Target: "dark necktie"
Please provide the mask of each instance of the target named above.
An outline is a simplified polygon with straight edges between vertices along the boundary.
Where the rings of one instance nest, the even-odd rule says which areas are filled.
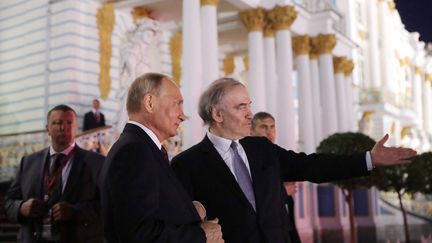
[[[169,162],[168,154],[164,146],[162,144],[161,148],[161,152],[164,159]]]
[[[255,211],[256,209],[255,198],[253,189],[252,185],[252,181],[245,163],[239,154],[238,149],[238,145],[234,140],[231,144],[231,148],[233,152],[233,165],[235,174],[237,178],[238,183],[244,194],[254,209]]]
[[[65,155],[61,153],[58,153],[53,155],[49,169],[49,176],[48,174],[49,181],[54,180],[54,182],[51,188],[49,188],[48,196],[49,196],[47,203],[47,204],[51,206],[58,202],[60,200],[62,189],[62,165],[64,162],[66,155]]]

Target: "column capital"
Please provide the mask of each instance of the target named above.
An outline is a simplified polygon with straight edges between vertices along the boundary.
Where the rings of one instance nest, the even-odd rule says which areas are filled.
[[[219,1],[220,0],[200,0],[201,6],[211,5],[216,7],[218,5]]]
[[[311,37],[310,40],[310,55],[309,53],[310,59],[314,60],[318,59],[319,55],[318,50],[318,38],[316,37]]]
[[[300,35],[298,36],[294,36],[292,39],[292,45],[295,55],[309,55],[311,48],[310,39],[308,35]]]
[[[267,19],[266,19],[264,27],[264,37],[274,37],[275,33],[275,30],[273,24]]]
[[[235,67],[234,56],[232,53],[228,53],[224,59],[223,64],[224,65],[223,68],[225,76],[227,76],[233,74],[234,72]]]
[[[345,64],[346,58],[341,56],[333,56],[333,61],[334,73],[336,74],[340,74],[344,72],[345,68]]]
[[[264,27],[265,21],[265,12],[263,8],[256,8],[248,10],[247,10],[240,12],[240,17],[244,25],[245,25],[249,32],[253,32],[255,31],[262,32]]]
[[[351,60],[346,59],[345,62],[344,72],[344,76],[347,77],[351,75],[355,66],[354,62]]]
[[[319,34],[316,38],[316,44],[318,55],[326,54],[330,54],[336,45],[337,41],[336,36],[333,34]]]
[[[415,66],[415,74],[419,75],[420,73],[421,75],[422,69],[420,66]]]
[[[283,30],[289,30],[293,22],[294,22],[297,17],[297,12],[294,8],[294,6],[287,5],[285,6],[277,6],[267,12],[267,17],[273,24],[276,31]]]
[[[134,21],[137,21],[144,18],[150,18],[152,11],[147,8],[143,6],[135,6],[131,12],[131,13],[133,17]]]

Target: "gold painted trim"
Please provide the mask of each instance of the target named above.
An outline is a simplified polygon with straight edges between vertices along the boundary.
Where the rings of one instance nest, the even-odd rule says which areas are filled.
[[[114,7],[112,3],[105,3],[102,7],[98,9],[96,19],[97,17],[97,22],[99,38],[100,64],[99,82],[98,86],[99,86],[100,97],[104,100],[107,99],[110,91],[111,83],[110,70],[111,66],[112,46],[112,41],[111,39],[115,21]]]
[[[170,49],[172,65],[172,76],[177,85],[180,86],[181,77],[182,73],[181,67],[182,49],[182,34],[181,32],[177,32],[171,37],[170,42]]]
[[[201,5],[202,6],[211,5],[217,7],[218,3],[219,5],[219,0],[202,0],[200,1]]]

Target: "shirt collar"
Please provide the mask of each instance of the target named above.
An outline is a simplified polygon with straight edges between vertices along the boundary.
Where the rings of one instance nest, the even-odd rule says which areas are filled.
[[[158,139],[156,135],[151,130],[140,123],[133,121],[128,121],[128,123],[135,125],[139,127],[148,135],[158,148],[159,149],[161,149],[162,145],[160,141]]]
[[[222,151],[225,153],[229,151],[231,144],[233,141],[238,143],[240,141],[238,140],[232,140],[217,136],[217,135],[211,133],[209,129],[207,132],[207,135],[209,139],[217,150]]]
[[[92,112],[95,114],[99,113],[99,109],[97,110],[93,108],[92,107]]]
[[[65,155],[68,155],[75,146],[75,143],[73,143],[70,145],[64,150],[59,153],[61,153]],[[56,154],[60,152],[55,151],[53,147],[52,146],[51,144],[50,147],[50,151],[49,149],[50,155],[50,156],[54,156],[52,155]]]

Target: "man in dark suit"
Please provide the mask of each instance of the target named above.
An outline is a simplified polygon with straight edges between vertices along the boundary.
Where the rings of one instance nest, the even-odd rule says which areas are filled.
[[[100,110],[100,103],[98,99],[94,99],[92,102],[92,110],[88,112],[84,115],[83,126],[83,131],[89,130],[91,129],[105,126],[105,119],[104,115]]]
[[[409,162],[409,158],[416,154],[414,150],[383,147],[387,136],[377,143],[371,152],[349,156],[344,156],[296,153],[292,151],[288,151],[270,142],[267,138],[257,137],[246,137],[250,134],[252,114],[250,110],[251,101],[244,85],[230,78],[223,78],[212,83],[200,98],[199,113],[204,122],[210,126],[207,134],[201,142],[176,156],[172,162],[174,170],[193,199],[201,202],[206,208],[208,217],[218,217],[221,225],[224,238],[227,243],[237,243],[241,242],[256,243],[279,243],[290,242],[287,224],[287,215],[283,198],[285,194],[281,181],[300,181],[307,180],[318,183],[333,180],[365,175],[375,166],[382,166]]]
[[[273,143],[277,142],[276,141],[276,126],[274,117],[270,114],[266,112],[258,112],[253,116],[251,126],[251,136],[258,136],[265,137]],[[282,182],[286,192],[283,197],[286,205],[289,218],[288,227],[291,243],[302,243],[298,233],[295,223],[294,206],[294,201],[293,196],[296,192],[296,182]]]
[[[103,232],[99,201],[99,193],[97,185],[98,178],[104,159],[101,155],[81,149],[74,142],[77,129],[76,113],[73,109],[65,105],[60,105],[53,108],[48,112],[46,128],[51,139],[51,146],[38,152],[22,158],[17,174],[8,191],[5,198],[6,213],[11,221],[21,223],[21,228],[18,238],[19,242],[31,243],[68,242],[72,243],[83,242],[103,242]]]
[[[164,148],[161,143],[170,137],[174,136],[179,125],[185,118],[182,108],[183,99],[177,86],[169,77],[155,73],[147,73],[137,78],[130,87],[127,99],[127,108],[129,119],[120,137],[110,150],[103,168],[101,186],[102,190],[102,208],[106,238],[109,243],[160,242],[189,242],[193,243],[210,242],[223,242],[220,227],[215,220],[202,222],[189,197],[169,165],[168,157]]]

